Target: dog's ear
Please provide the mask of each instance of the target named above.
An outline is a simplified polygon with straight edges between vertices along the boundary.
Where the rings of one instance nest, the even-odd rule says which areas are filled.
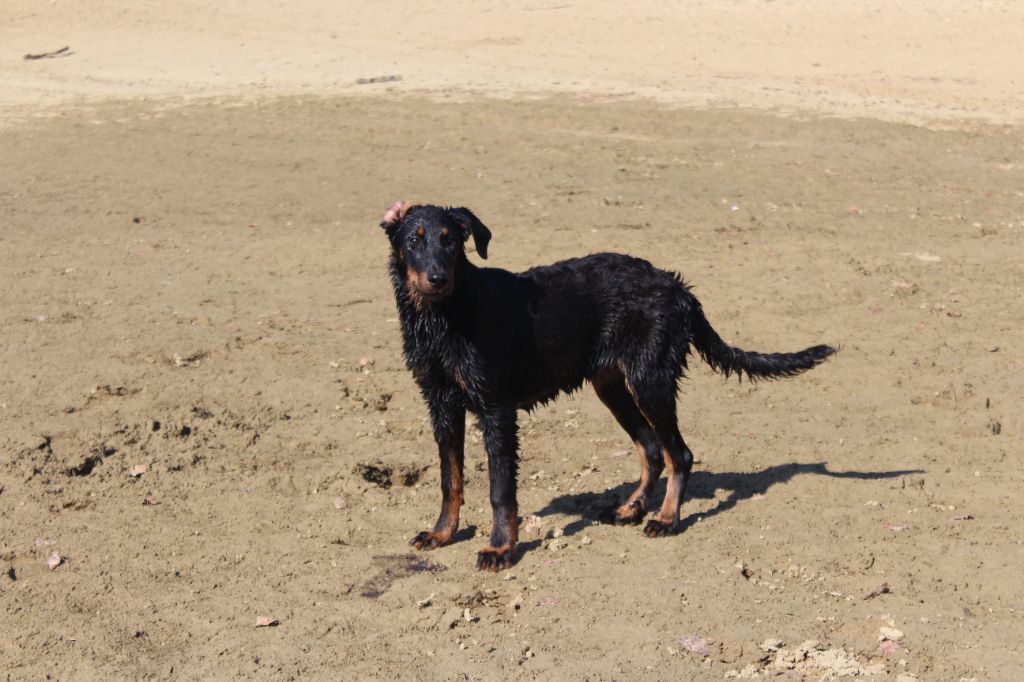
[[[481,258],[486,259],[488,245],[491,238],[491,231],[467,208],[460,207],[458,208],[449,208],[448,213],[463,229],[463,233],[464,239],[468,239],[471,234],[477,251]]]
[[[412,205],[402,201],[396,201],[385,213],[379,225],[385,230],[389,237],[393,238],[401,226],[403,220],[406,213]]]

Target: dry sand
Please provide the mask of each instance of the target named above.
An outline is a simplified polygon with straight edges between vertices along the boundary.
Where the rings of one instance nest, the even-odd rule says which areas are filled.
[[[430,5],[398,1],[350,8],[327,2],[37,3],[7,0],[0,32],[0,322],[4,341],[0,393],[0,669],[8,678],[513,679],[665,680],[737,677],[1019,680],[1024,674],[1024,514],[1020,511],[1024,324],[1020,254],[1024,245],[1024,8],[1009,2],[736,2]],[[724,337],[750,350],[794,350],[819,341],[843,344],[837,358],[800,379],[754,385],[727,382],[696,364],[681,393],[680,423],[699,461],[684,508],[684,534],[660,541],[593,521],[601,509],[625,495],[638,472],[626,438],[589,389],[522,418],[521,509],[528,522],[517,566],[495,577],[473,569],[490,524],[481,438],[470,428],[463,530],[453,546],[414,554],[405,542],[433,521],[439,501],[437,465],[424,409],[402,361],[379,216],[398,197],[471,206],[494,232],[490,264],[515,269],[604,249],[628,252],[685,274]],[[64,57],[21,59],[69,45]]]

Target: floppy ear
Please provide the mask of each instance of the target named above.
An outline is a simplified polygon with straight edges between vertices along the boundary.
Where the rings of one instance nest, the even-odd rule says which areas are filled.
[[[389,237],[394,237],[403,220],[406,213],[412,205],[402,201],[397,201],[387,210],[382,219],[380,225],[386,232]]]
[[[448,213],[452,218],[462,226],[465,240],[472,234],[477,253],[485,260],[487,257],[487,249],[491,236],[490,230],[467,208],[460,207],[458,208],[449,208]]]

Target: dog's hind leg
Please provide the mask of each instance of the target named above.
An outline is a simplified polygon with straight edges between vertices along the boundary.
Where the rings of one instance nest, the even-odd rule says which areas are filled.
[[[626,386],[640,411],[653,429],[659,442],[667,476],[667,486],[663,504],[655,517],[648,522],[643,531],[648,537],[657,537],[674,534],[679,528],[679,512],[693,464],[693,456],[679,432],[676,413],[676,381],[631,381],[627,379]]]
[[[662,449],[653,429],[638,409],[626,386],[624,377],[619,369],[606,369],[595,374],[591,381],[599,398],[608,408],[633,441],[641,462],[641,474],[639,484],[623,504],[611,508],[602,515],[602,521],[621,525],[641,523],[646,512],[648,500],[664,468]]]

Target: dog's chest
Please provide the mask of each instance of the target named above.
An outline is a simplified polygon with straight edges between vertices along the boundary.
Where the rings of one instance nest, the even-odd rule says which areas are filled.
[[[433,380],[456,385],[466,394],[474,393],[475,378],[480,372],[480,364],[477,350],[461,335],[447,325],[433,324],[435,325],[418,325],[412,329],[406,340],[406,354],[410,368],[419,376],[429,377]]]

